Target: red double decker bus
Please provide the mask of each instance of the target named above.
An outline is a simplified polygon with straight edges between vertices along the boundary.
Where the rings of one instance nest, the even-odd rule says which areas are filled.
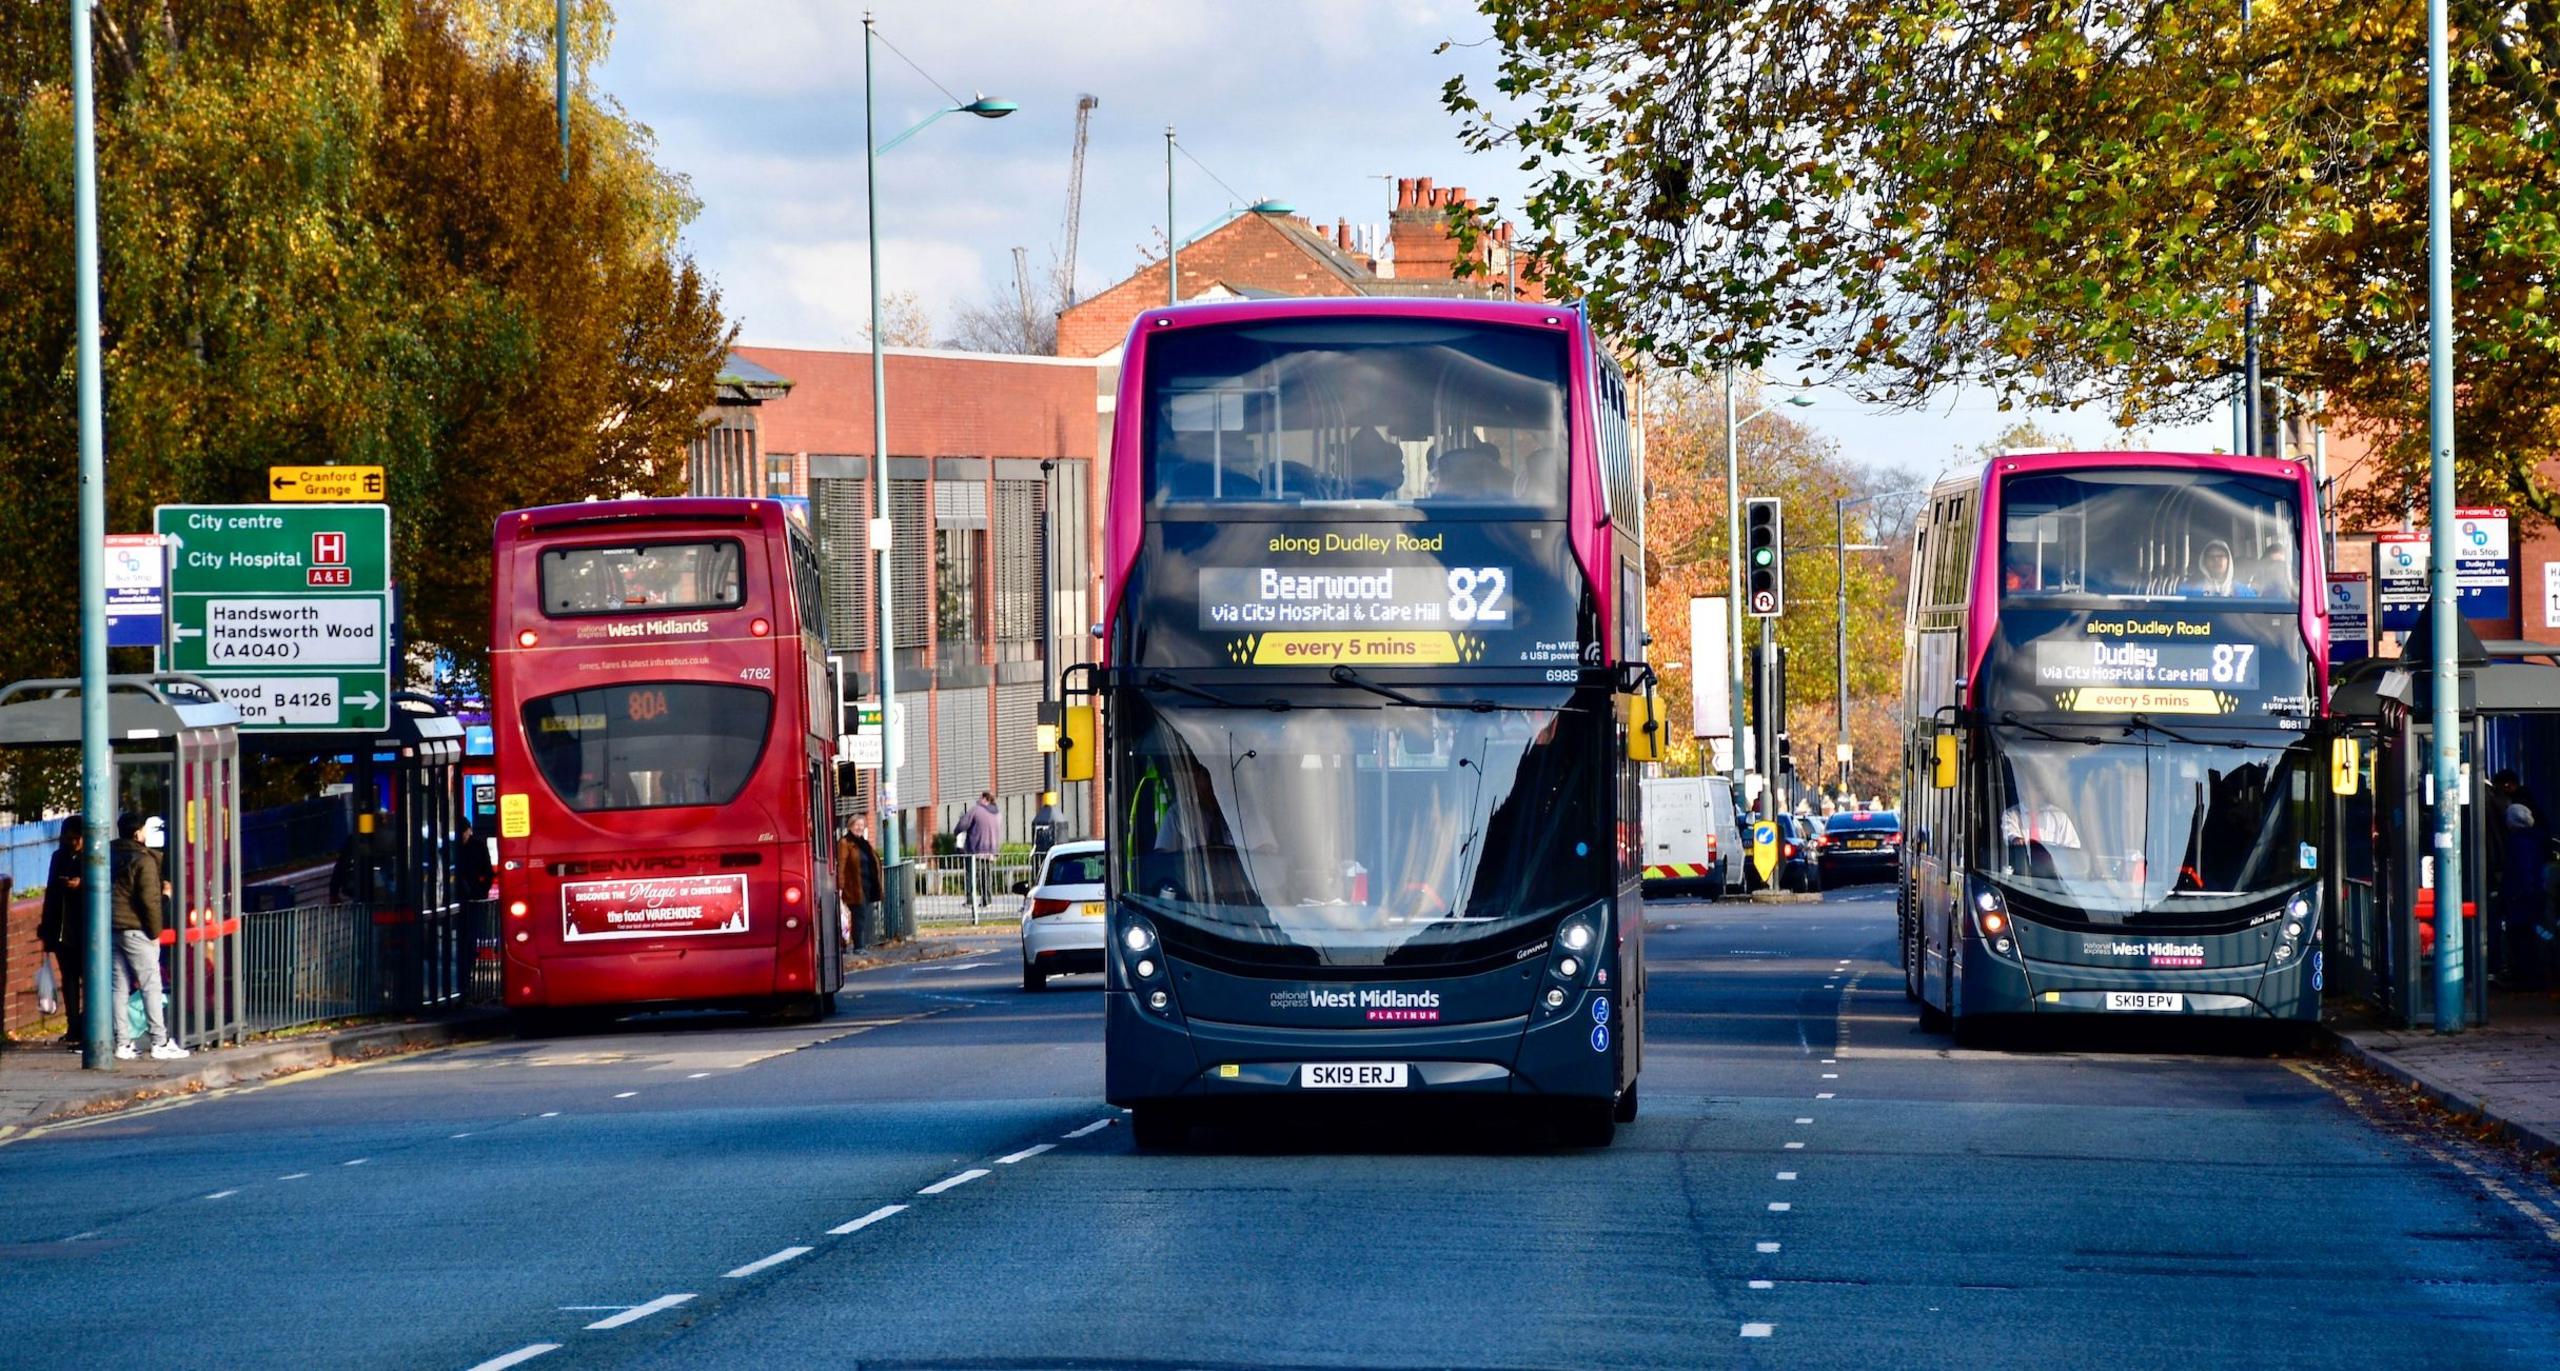
[[[532,1025],[567,1011],[699,1004],[823,1016],[841,982],[841,937],[832,862],[833,739],[818,564],[810,537],[775,500],[675,498],[588,503],[509,512],[496,523],[491,708],[496,754],[505,1003]]]

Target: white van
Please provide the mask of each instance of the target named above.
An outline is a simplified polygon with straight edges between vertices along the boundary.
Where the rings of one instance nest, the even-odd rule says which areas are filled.
[[[1642,781],[1643,891],[1648,896],[1695,892],[1719,900],[1744,857],[1727,779],[1720,777],[1671,777]]]

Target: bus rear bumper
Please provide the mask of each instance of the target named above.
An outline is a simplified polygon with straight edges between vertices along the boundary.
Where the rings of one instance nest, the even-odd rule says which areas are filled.
[[[1440,1027],[1314,1031],[1165,1018],[1141,1008],[1131,992],[1106,992],[1106,1096],[1113,1105],[1126,1106],[1177,1100],[1205,1103],[1287,1095],[1311,1100],[1449,1095],[1613,1098],[1617,1054],[1582,1048],[1579,1054],[1543,1050],[1549,1037],[1570,1031],[1579,1042],[1589,1026],[1550,1022],[1528,1032],[1525,1018]],[[1401,1064],[1406,1084],[1400,1090],[1309,1089],[1303,1068],[1320,1062]]]
[[[764,947],[597,954],[546,957],[538,963],[510,957],[506,966],[506,1005],[521,1009],[640,1005],[684,1005],[767,1000],[776,994],[776,949]]]
[[[2281,968],[2245,967],[2198,970],[2148,970],[2129,976],[2123,968],[2046,962],[2011,963],[1974,948],[1965,965],[1964,1013],[2081,1014],[2103,1016],[2218,1016],[2296,1021],[2317,1018],[2319,996],[2308,973],[2310,960],[2298,958]],[[2126,993],[2176,996],[2175,1001],[2125,1001]]]

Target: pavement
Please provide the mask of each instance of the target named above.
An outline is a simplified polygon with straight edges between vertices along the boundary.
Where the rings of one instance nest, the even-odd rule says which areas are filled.
[[[2359,1074],[2228,1021],[2029,1025],[1980,1048],[1921,1031],[1896,972],[1890,893],[1862,888],[1810,905],[1667,903],[1650,910],[1642,1115],[1608,1149],[1561,1150],[1535,1125],[1407,1107],[1319,1113],[1296,1099],[1176,1150],[1138,1152],[1102,1094],[1099,977],[1021,991],[1009,949],[856,972],[829,1021],[771,1026],[728,1015],[658,1016],[566,1039],[473,1043],[65,1124],[0,1148],[0,1255],[14,1325],[42,1335],[0,1342],[0,1366],[185,1363],[369,1367],[722,1367],[796,1362],[920,1368],[1155,1368],[1876,1366],[2185,1368],[2198,1365],[2547,1367],[2560,1337],[2560,1191],[2514,1158],[2361,1086]]]
[[[82,1070],[79,1050],[58,1045],[53,1037],[0,1042],[0,1143],[27,1129],[68,1118],[96,1115],[128,1106],[392,1055],[506,1036],[515,1031],[511,1017],[496,1007],[476,1007],[456,1014],[302,1030],[253,1040],[239,1046],[197,1049],[186,1059],[118,1061],[110,1072]],[[848,971],[970,955],[993,955],[998,949],[990,929],[932,931],[932,935],[848,955]]]
[[[2486,1024],[2452,1035],[2383,1026],[2374,1015],[2350,1013],[2327,1024],[2341,1052],[2460,1113],[2476,1118],[2484,1129],[2560,1163],[2560,999],[2549,995],[2491,991]]]

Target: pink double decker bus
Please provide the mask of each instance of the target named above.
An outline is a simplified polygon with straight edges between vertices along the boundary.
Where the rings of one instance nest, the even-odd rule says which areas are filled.
[[[2129,452],[2008,454],[1938,484],[1917,526],[1906,638],[1908,742],[1899,918],[1906,987],[1929,1024],[1969,1037],[1992,1016],[2067,1014],[2203,1015],[2307,1024],[2318,1016],[2331,767],[2326,713],[2327,613],[2316,487],[2305,464],[2269,458]]]

